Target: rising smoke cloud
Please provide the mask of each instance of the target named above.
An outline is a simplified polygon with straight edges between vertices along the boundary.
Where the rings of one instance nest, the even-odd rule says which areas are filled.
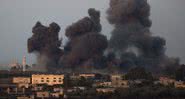
[[[61,67],[63,71],[66,67],[68,69],[75,70],[80,68],[80,70],[84,68],[88,70],[90,69],[88,68],[94,68],[94,62],[102,58],[103,56],[104,50],[107,48],[108,44],[107,38],[104,35],[100,34],[101,30],[100,17],[100,12],[94,9],[95,8],[90,8],[88,11],[89,16],[85,17],[82,19],[71,25],[66,28],[66,32],[65,33],[69,40],[69,42],[64,46],[64,50],[60,49],[61,44],[61,40],[58,38],[58,34],[60,30],[60,26],[55,23],[51,23],[48,27],[44,26],[39,22],[36,23],[32,30],[33,34],[31,38],[28,39],[28,51],[29,53],[33,53],[33,52],[37,54],[37,58],[38,62],[37,64],[47,71],[52,71],[59,70]]]
[[[66,66],[74,69],[75,68],[83,67],[88,69],[86,70],[88,70],[93,67],[94,63],[94,60],[100,59],[103,55],[104,50],[107,48],[108,44],[107,38],[104,35],[100,34],[101,30],[100,17],[100,12],[92,8],[91,7],[88,11],[89,16],[84,18],[69,26],[66,30],[66,35],[69,39],[69,41],[65,47],[64,52],[65,50],[65,54],[64,57],[61,58],[61,64],[64,66]]]
[[[32,37],[28,39],[28,52],[31,53],[36,53],[37,57],[38,65],[41,69],[41,71],[46,71],[50,69],[58,67],[58,63],[59,59],[63,53],[63,52],[60,48],[61,44],[61,40],[58,37],[58,36],[60,29],[59,25],[55,23],[51,23],[49,26],[49,27],[44,26],[39,22],[38,21],[32,29],[32,33],[33,33]]]
[[[112,35],[109,42],[109,50],[110,50],[119,56],[122,62],[120,67],[125,66],[129,67],[132,66],[142,66],[152,70],[159,69],[158,67],[162,67],[168,65],[165,63],[170,63],[171,61],[165,54],[166,43],[165,39],[162,38],[157,36],[152,36],[152,32],[151,34],[150,29],[152,23],[149,17],[150,17],[150,7],[147,1],[148,0],[110,0],[110,6],[106,13],[108,14],[107,18],[110,23],[110,24],[114,25],[114,30],[112,31]],[[177,62],[172,63],[173,64]]]
[[[97,70],[103,70],[103,72],[122,72],[132,67],[139,66],[146,67],[146,69],[153,71],[160,71],[166,67],[170,66],[173,67],[179,65],[178,59],[174,58],[169,58],[165,53],[166,46],[166,42],[164,38],[157,36],[153,36],[150,30],[152,23],[150,19],[150,6],[146,0],[110,0],[110,6],[107,11],[107,18],[110,24],[114,25],[114,29],[112,32],[112,36],[108,42],[107,37],[101,34],[102,27],[100,23],[100,12],[93,8],[88,9],[88,16],[85,17],[67,27],[65,31],[65,36],[69,39],[68,43],[64,46],[64,50],[60,48],[62,42],[58,37],[60,29],[59,25],[55,23],[51,23],[48,27],[43,25],[38,21],[32,30],[33,34],[31,38],[28,39],[28,53],[36,53],[38,62],[38,65],[42,67],[41,69],[47,71],[57,71],[55,70],[78,72],[97,72]]]

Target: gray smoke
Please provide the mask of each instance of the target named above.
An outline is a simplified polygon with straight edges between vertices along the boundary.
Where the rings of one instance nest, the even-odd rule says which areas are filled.
[[[151,32],[150,33],[150,28],[152,24],[151,20],[149,19],[150,15],[150,7],[147,1],[148,0],[110,0],[110,6],[108,10],[107,11],[108,16],[107,18],[110,23],[111,24],[115,27],[113,31],[112,30],[112,35],[109,42],[109,50],[110,50],[120,57],[121,63],[120,62],[120,67],[126,67],[128,68],[132,66],[142,66],[148,68],[146,69],[154,70],[154,71],[161,68],[158,67],[164,67],[170,64],[167,63],[175,64],[177,62],[171,62],[171,58],[170,60],[165,54],[166,41],[162,38],[157,36],[153,36]]]
[[[36,53],[37,57],[37,63],[39,67],[37,68],[41,68],[43,69],[39,71],[41,71],[54,70],[52,69],[58,68],[58,62],[60,58],[63,54],[63,52],[60,48],[61,44],[61,40],[58,38],[58,34],[60,30],[60,29],[59,25],[55,23],[51,23],[49,26],[49,27],[43,25],[39,22],[38,21],[32,29],[32,33],[33,33],[32,37],[28,39],[28,52],[31,53]]]
[[[90,68],[94,68],[95,59],[96,60],[101,59],[102,56],[103,58],[103,53],[106,48],[107,48],[108,44],[107,38],[101,34],[100,35],[101,30],[100,17],[100,12],[92,8],[91,7],[88,11],[89,16],[84,18],[69,26],[66,30],[66,35],[69,39],[69,41],[65,47],[64,51],[65,53],[60,62],[62,66],[66,67],[67,68],[75,69],[75,70],[80,68],[82,71],[82,69],[86,69],[86,71],[90,70]]]

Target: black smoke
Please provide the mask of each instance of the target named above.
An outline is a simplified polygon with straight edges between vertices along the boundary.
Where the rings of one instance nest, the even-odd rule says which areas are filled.
[[[28,51],[29,53],[33,53],[33,52],[37,54],[38,62],[37,64],[43,68],[39,68],[41,69],[45,69],[45,71],[52,71],[69,69],[75,71],[73,70],[78,70],[83,71],[83,69],[86,70],[98,68],[102,66],[103,62],[101,62],[104,58],[103,54],[108,45],[108,42],[106,36],[105,36],[100,33],[102,28],[100,22],[100,12],[92,8],[91,7],[88,11],[89,16],[86,17],[67,27],[65,33],[66,37],[68,37],[69,41],[64,47],[64,49],[61,49],[61,41],[58,37],[60,29],[59,25],[55,23],[51,23],[48,27],[44,26],[39,22],[36,23],[32,30],[33,34],[31,38],[28,39]]]
[[[44,69],[40,71],[46,71],[50,69],[57,68],[58,66],[58,62],[61,56],[62,54],[63,56],[63,50],[60,49],[61,44],[61,40],[58,37],[58,36],[60,29],[59,25],[55,23],[51,23],[49,26],[49,27],[44,26],[39,22],[38,21],[32,29],[32,33],[33,33],[32,37],[28,39],[28,51],[29,53],[33,53],[33,52],[37,54],[37,58],[38,64],[40,68],[38,69]]]
[[[124,68],[129,68],[133,66],[141,66],[153,71],[157,71],[162,68],[160,67],[165,67],[169,65],[175,64],[176,66],[176,62],[172,62],[170,58],[169,58],[165,55],[166,43],[165,39],[161,37],[155,36],[153,36],[150,30],[152,23],[149,17],[150,17],[150,6],[147,1],[148,0],[110,0],[110,6],[108,10],[107,11],[108,16],[107,18],[110,23],[114,26],[114,30],[112,31],[112,35],[109,42],[109,49],[117,55],[121,61],[120,66],[121,68],[126,67]]]
[[[90,68],[98,67],[99,66],[99,62],[96,67],[96,61],[97,61],[102,59],[104,51],[107,47],[108,46],[108,42],[106,37],[100,33],[102,28],[100,22],[100,12],[92,8],[91,7],[88,11],[89,16],[84,18],[69,26],[67,28],[65,33],[68,38],[69,38],[69,42],[67,44],[64,49],[65,54],[61,59],[61,65],[62,65],[68,68],[79,69],[79,67],[82,67],[88,70],[90,70]]]
[[[54,71],[58,70],[65,71],[65,70],[85,72],[90,72],[98,70],[102,70],[105,72],[120,72],[125,71],[133,67],[139,66],[144,67],[149,70],[158,72],[159,71],[164,70],[168,67],[173,67],[179,65],[178,59],[174,58],[170,58],[165,54],[166,46],[166,42],[164,38],[157,36],[153,36],[150,30],[151,25],[152,27],[152,22],[150,19],[150,6],[146,0],[110,0],[110,6],[107,11],[107,18],[110,23],[114,26],[114,30],[112,32],[112,36],[108,42],[107,37],[101,34],[102,27],[100,23],[100,12],[93,8],[88,9],[88,16],[87,16],[72,24],[65,29],[65,35],[69,40],[62,50],[61,45],[61,41],[58,37],[60,29],[59,25],[55,23],[51,23],[48,27],[43,25],[38,21],[32,30],[33,34],[31,38],[28,39],[28,53],[36,53],[38,57],[38,65],[42,67],[47,71]]]

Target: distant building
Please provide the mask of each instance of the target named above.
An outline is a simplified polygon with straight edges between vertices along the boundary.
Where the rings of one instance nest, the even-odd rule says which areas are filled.
[[[29,77],[13,77],[13,83],[17,84],[19,88],[22,87],[28,88],[30,83],[31,83],[31,78]]]
[[[173,79],[166,77],[160,77],[159,80],[160,84],[167,86],[172,84],[173,85],[174,84],[176,80],[174,79]]]
[[[33,98],[25,96],[18,96],[17,99],[33,99]]]
[[[99,93],[102,93],[100,92],[105,93],[113,93],[115,90],[115,88],[98,88],[95,90]]]
[[[54,85],[63,84],[64,77],[63,73],[62,75],[46,74],[33,74],[32,77],[32,84],[43,84],[52,85],[50,86]]]
[[[127,80],[123,80],[123,75],[111,75],[111,81],[112,87],[121,87],[128,88],[129,86],[129,81]]]
[[[32,89],[30,90],[35,91],[42,91],[44,88],[44,86],[32,86]]]
[[[98,82],[92,85],[95,87],[111,87],[112,86],[112,82]]]
[[[40,99],[40,98],[45,99],[45,98],[49,99],[50,96],[48,91],[44,91],[40,92],[36,92],[36,97]]]
[[[175,87],[178,88],[185,88],[185,82],[181,81],[176,81],[174,84]]]
[[[90,78],[95,78],[95,74],[79,74],[80,77],[83,77],[87,79]]]
[[[58,92],[53,92],[49,94],[52,96],[50,97],[59,99],[63,94],[61,94]]]

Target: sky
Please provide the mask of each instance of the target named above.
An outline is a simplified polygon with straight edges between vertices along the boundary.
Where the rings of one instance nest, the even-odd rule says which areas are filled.
[[[23,56],[26,56],[29,64],[35,63],[35,55],[27,53],[27,39],[32,35],[31,31],[36,22],[39,21],[47,26],[52,22],[56,22],[61,26],[60,39],[62,36],[64,44],[68,40],[64,35],[65,28],[73,23],[87,15],[88,8],[95,8],[101,11],[101,23],[103,27],[102,33],[110,37],[113,27],[107,22],[106,17],[106,11],[109,4],[109,0],[0,0],[0,64],[7,64],[12,62],[16,60],[19,62],[21,62]],[[185,0],[149,0],[151,7],[151,17],[153,24],[151,30],[154,36],[159,36],[164,37],[167,41],[166,54],[171,57],[178,57],[181,59],[181,63],[185,63],[185,38],[184,40],[185,34]]]

